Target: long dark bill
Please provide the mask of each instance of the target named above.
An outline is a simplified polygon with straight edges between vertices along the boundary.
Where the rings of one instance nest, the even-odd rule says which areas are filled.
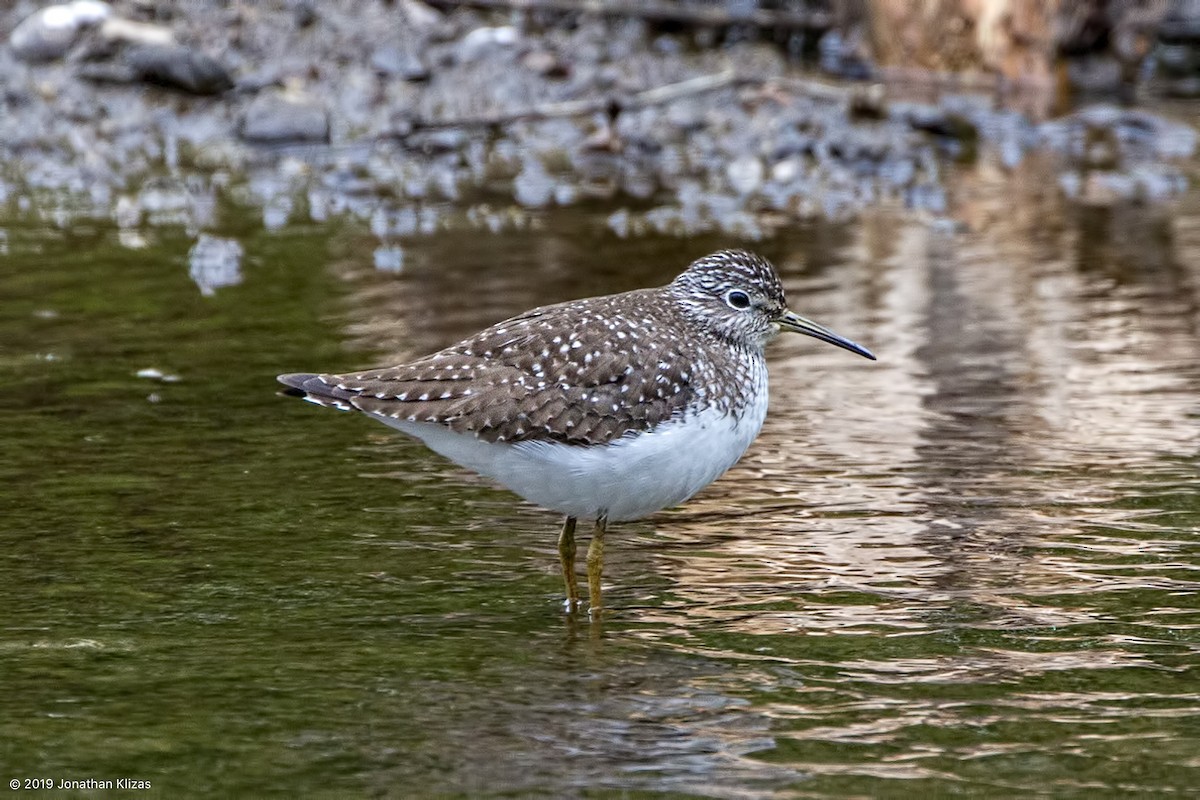
[[[851,340],[841,336],[819,324],[787,310],[776,322],[782,331],[795,332],[809,336],[855,353],[871,360],[876,360],[875,356],[871,351]]]

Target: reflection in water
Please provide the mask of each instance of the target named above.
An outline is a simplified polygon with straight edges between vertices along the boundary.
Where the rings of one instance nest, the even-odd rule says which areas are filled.
[[[15,378],[5,471],[22,529],[1,531],[10,566],[0,596],[8,627],[0,656],[18,655],[0,726],[11,755],[46,775],[116,762],[181,793],[198,784],[232,795],[323,787],[334,793],[580,796],[597,789],[739,797],[1189,793],[1200,781],[1200,544],[1200,209],[1064,207],[1035,173],[999,176],[984,166],[959,177],[959,229],[878,214],[854,225],[805,227],[756,247],[779,265],[795,308],[876,350],[876,364],[795,336],[771,347],[772,409],[761,437],[739,466],[684,507],[610,531],[607,597],[615,612],[595,625],[560,614],[554,519],[366,420],[326,415],[273,398],[272,375],[294,368],[345,369],[423,354],[536,304],[660,283],[727,240],[618,240],[576,211],[546,218],[541,232],[498,236],[441,235],[404,241],[402,264],[375,269],[376,239],[344,229],[328,242],[330,269],[345,297],[294,283],[328,279],[311,240],[292,245],[283,235],[244,240],[244,279],[205,298],[148,252],[144,265],[123,253],[111,275],[143,274],[148,289],[118,313],[126,293],[67,292],[81,245],[37,244],[37,269],[0,270],[6,305],[0,333]],[[149,391],[136,372],[153,365],[184,378]],[[62,454],[51,471],[29,460],[49,441]],[[164,323],[151,312],[166,297],[188,313]],[[85,397],[87,440],[70,428]],[[14,227],[8,259],[19,258],[27,236]],[[319,338],[321,314],[341,341]],[[211,783],[213,763],[233,765]]]
[[[877,349],[881,362],[870,366],[805,341],[782,340],[772,348],[772,410],[760,439],[737,468],[691,503],[614,535],[610,600],[621,612],[586,648],[626,650],[635,641],[667,661],[597,667],[584,716],[526,700],[506,711],[515,730],[548,747],[523,768],[567,753],[590,782],[617,763],[627,772],[603,779],[611,786],[673,788],[718,796],[750,795],[803,780],[818,791],[882,786],[870,780],[928,781],[931,787],[974,781],[1011,791],[1091,785],[1132,790],[1168,785],[1196,765],[1177,721],[1200,718],[1194,680],[1199,626],[1195,497],[1200,385],[1197,297],[1200,224],[1160,209],[1064,208],[1033,174],[999,178],[981,170],[963,181],[965,232],[911,223],[882,213],[852,227],[822,229],[761,246],[782,270],[795,308]],[[665,281],[709,243],[681,249],[648,242],[595,245],[566,237],[540,237],[514,243],[443,241],[410,248],[412,268],[398,278],[358,273],[350,329],[360,343],[387,331],[382,350],[395,359],[434,348],[530,305]],[[549,565],[554,525],[549,517],[506,511],[504,498],[494,508]],[[1141,781],[1117,777],[1150,759],[1159,765]],[[1095,770],[1096,778],[1077,779],[1067,755]],[[1012,766],[1036,758],[1047,762],[1032,773]],[[443,464],[450,481],[476,481]]]

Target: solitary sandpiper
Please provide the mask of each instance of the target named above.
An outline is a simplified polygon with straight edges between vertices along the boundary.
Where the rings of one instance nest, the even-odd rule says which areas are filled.
[[[590,609],[600,609],[604,537],[607,523],[637,519],[689,499],[735,464],[761,430],[769,402],[764,346],[783,330],[808,335],[874,360],[871,351],[787,309],[778,273],[766,259],[742,250],[726,250],[696,260],[669,285],[541,307],[496,324],[443,350],[401,365],[344,374],[290,374],[278,376],[290,394],[324,406],[359,411],[420,440],[436,452],[499,483],[529,501],[567,516],[558,541],[569,611],[579,606],[574,533],[578,517],[596,521],[587,557]]]

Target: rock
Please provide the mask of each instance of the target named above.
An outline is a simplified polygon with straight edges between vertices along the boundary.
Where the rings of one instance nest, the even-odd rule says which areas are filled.
[[[330,131],[328,111],[316,101],[306,97],[276,92],[257,96],[247,107],[243,115],[240,133],[244,140],[260,143],[311,142],[328,142]]]
[[[852,80],[867,80],[872,78],[874,71],[870,62],[869,47],[860,28],[856,27],[845,34],[835,28],[824,34],[818,42],[819,65],[822,70],[832,75]]]
[[[966,114],[934,105],[914,103],[897,103],[887,110],[889,118],[905,122],[915,130],[934,135],[964,141],[976,141],[979,137],[979,132],[975,124]]]
[[[301,0],[292,7],[293,19],[297,27],[303,29],[311,26],[318,21],[318,14],[315,5],[309,0]]]
[[[501,27],[484,27],[473,30],[464,37],[457,48],[456,55],[459,63],[469,63],[480,59],[497,51],[514,46],[518,40],[518,33],[515,27],[509,26]]]
[[[784,159],[772,165],[770,174],[771,180],[779,184],[790,184],[794,181],[798,180],[804,173],[804,164],[802,159],[793,156]]]
[[[1099,54],[1091,54],[1066,61],[1066,70],[1067,79],[1072,87],[1078,91],[1091,94],[1112,94],[1118,90],[1124,78],[1121,65],[1115,57]]]
[[[443,18],[442,14],[425,3],[418,0],[402,0],[399,5],[401,13],[410,27],[422,31],[432,29],[442,22]]]
[[[1169,44],[1200,42],[1200,4],[1193,0],[1174,0],[1160,22],[1158,30],[1159,40]]]
[[[40,62],[56,60],[64,56],[76,42],[83,31],[101,23],[111,15],[111,8],[107,3],[96,0],[77,0],[71,3],[49,6],[22,20],[11,33],[9,40],[14,55],[23,60],[31,62]]]
[[[466,145],[470,138],[469,134],[461,128],[448,128],[435,130],[419,131],[406,139],[406,146],[410,149],[428,156],[438,155],[460,151]]]
[[[1038,131],[1040,143],[1067,155],[1076,164],[1090,168],[1111,168],[1120,163],[1143,162],[1192,158],[1198,146],[1198,134],[1191,126],[1148,111],[1105,105],[1093,105],[1057,120],[1040,125]]]
[[[728,165],[726,173],[730,186],[738,193],[744,195],[756,191],[762,184],[765,171],[762,161],[758,158],[753,156],[741,156]]]
[[[665,117],[668,124],[680,131],[687,133],[699,130],[706,125],[707,105],[694,99],[685,99],[672,103],[667,107]]]
[[[521,62],[524,67],[544,77],[555,79],[561,79],[569,76],[571,71],[571,65],[549,49],[536,49],[522,57]]]
[[[371,65],[379,75],[395,77],[408,81],[424,81],[430,77],[430,71],[417,56],[407,49],[396,45],[385,45],[376,49],[371,56]]]
[[[234,84],[230,75],[220,63],[203,52],[182,46],[142,46],[127,48],[121,56],[139,81],[181,90],[195,95],[215,95],[230,89]]]

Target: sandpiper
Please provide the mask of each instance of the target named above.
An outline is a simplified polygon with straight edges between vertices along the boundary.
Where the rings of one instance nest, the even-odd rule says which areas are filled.
[[[759,433],[767,411],[768,385],[764,347],[782,331],[802,333],[874,360],[871,351],[788,309],[777,270],[764,258],[742,250],[724,250],[699,259],[666,286],[539,307],[499,323],[436,353],[396,366],[342,374],[289,373],[278,377],[289,395],[342,410],[356,410],[416,438],[444,457],[490,478],[533,503],[565,515],[558,546],[570,612],[580,603],[575,567],[577,518],[596,521],[587,555],[590,609],[600,609],[604,539],[607,523],[637,519],[687,500],[734,465]]]

